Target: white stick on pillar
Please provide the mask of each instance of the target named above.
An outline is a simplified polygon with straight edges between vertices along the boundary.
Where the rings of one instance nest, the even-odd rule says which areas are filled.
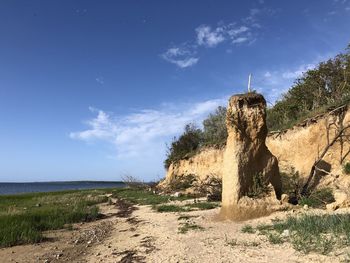
[[[248,91],[250,94],[251,90],[251,80],[252,74],[249,74],[248,83]]]

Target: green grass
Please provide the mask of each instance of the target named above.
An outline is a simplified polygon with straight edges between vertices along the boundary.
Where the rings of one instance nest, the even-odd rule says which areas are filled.
[[[198,210],[207,210],[212,209],[218,207],[218,203],[212,202],[214,203],[208,202],[202,202],[198,203],[195,203],[183,205],[163,204],[157,205],[153,205],[153,209],[157,211],[158,212],[188,212]]]
[[[250,225],[245,225],[241,230],[242,233],[255,233],[255,229]]]
[[[307,196],[303,197],[300,198],[299,203],[301,205],[308,205],[309,207],[318,208],[326,208],[326,205],[335,201],[333,194],[332,189],[328,188],[321,188],[323,189],[319,189],[312,192]]]
[[[195,230],[203,231],[204,229],[204,228],[194,223],[190,222],[184,222],[186,223],[182,223],[178,229],[178,232],[182,234],[184,234],[188,232],[188,231]]]
[[[165,205],[161,205],[155,206],[152,208],[158,212],[184,212],[188,211],[185,207],[176,205],[169,205],[163,204]]]
[[[108,201],[106,197],[101,195],[109,190],[84,190],[82,191],[70,191],[46,193],[35,193],[16,195],[4,195],[0,196],[0,247],[6,247],[21,244],[40,242],[44,239],[43,231],[49,230],[60,229],[65,227],[69,229],[70,224],[78,222],[95,220],[98,216],[98,209],[96,204]]]
[[[156,205],[166,203],[170,201],[179,200],[185,200],[189,198],[189,197],[184,196],[178,197],[174,197],[167,195],[158,195],[144,189],[143,189],[121,188],[113,190],[113,197],[125,199],[135,204],[144,205]]]
[[[213,209],[219,206],[219,203],[213,202],[198,202],[196,203],[195,203],[187,205],[190,208],[196,208],[200,210],[208,210]]]
[[[286,241],[291,243],[296,250],[306,253],[313,252],[324,254],[327,254],[337,248],[342,248],[350,245],[350,214],[320,215],[315,215],[305,214],[299,217],[289,217],[285,220],[281,221],[274,221],[272,225],[262,225],[257,227],[261,234],[266,235],[271,243],[278,244]],[[291,232],[290,236],[286,237],[282,237],[282,232],[287,229]]]

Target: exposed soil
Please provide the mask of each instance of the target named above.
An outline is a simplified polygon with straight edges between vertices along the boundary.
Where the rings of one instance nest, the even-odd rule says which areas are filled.
[[[47,232],[48,241],[38,244],[17,246],[0,250],[0,262],[77,262],[81,263],[110,262],[135,263],[152,262],[197,262],[201,263],[234,262],[343,262],[348,255],[345,250],[332,252],[328,256],[311,253],[306,255],[293,249],[292,245],[288,243],[278,244],[271,244],[264,235],[242,233],[241,228],[248,223],[254,227],[262,223],[269,223],[276,218],[284,219],[288,214],[297,215],[299,211],[278,212],[269,216],[244,222],[219,221],[215,220],[220,208],[204,211],[195,211],[183,213],[157,213],[148,206],[134,206],[130,203],[114,199],[115,205],[102,204],[100,208],[105,217],[95,222],[74,225],[73,230],[63,230]],[[200,226],[189,230],[185,233],[180,233],[179,228],[187,224],[189,226]]]

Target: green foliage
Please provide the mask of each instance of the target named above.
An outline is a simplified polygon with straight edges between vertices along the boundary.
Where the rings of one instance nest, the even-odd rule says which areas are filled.
[[[350,51],[347,49],[346,53],[337,55],[336,57],[325,62],[322,62],[314,69],[306,71],[303,76],[297,79],[291,89],[283,95],[282,99],[267,111],[267,123],[269,130],[282,130],[288,128],[309,116],[324,112],[331,107],[350,102],[350,83],[348,80],[350,76]]]
[[[267,183],[264,179],[262,174],[260,173],[253,175],[253,181],[252,185],[249,190],[247,194],[248,197],[253,198],[260,198],[267,195],[268,194],[270,190]]]
[[[218,147],[223,146],[226,144],[227,136],[226,121],[225,123],[226,117],[226,111],[227,111],[225,107],[220,106],[216,109],[215,113],[209,115],[203,122],[203,145],[208,146],[216,146]]]
[[[242,233],[255,233],[255,229],[250,225],[245,225],[241,230]]]
[[[47,230],[61,229],[73,223],[94,220],[99,217],[98,208],[94,205],[107,201],[106,196],[100,196],[104,191],[70,191],[50,193],[40,193],[6,196],[0,196],[0,247],[4,247],[22,244],[39,242],[44,239],[43,232]]]
[[[197,127],[193,124],[186,124],[184,131],[179,138],[174,138],[171,144],[167,150],[167,157],[164,162],[165,168],[169,167],[171,163],[175,163],[183,159],[189,158],[195,154],[200,147],[207,146],[220,147],[226,145],[227,133],[225,121],[226,117],[226,107],[219,106],[214,113],[210,114],[203,122],[203,131]]]
[[[182,159],[190,158],[199,148],[201,144],[202,140],[202,131],[193,124],[186,124],[184,132],[178,139],[174,138],[171,144],[168,148],[167,153],[167,157],[164,162],[165,168],[169,167],[171,163],[175,163]]]
[[[350,164],[348,161],[343,167],[343,172],[346,174],[350,174]]]
[[[306,196],[301,197],[299,201],[300,206],[301,205],[308,205],[309,207],[318,208],[325,208],[327,204],[331,203],[335,201],[332,189],[328,188],[321,188],[323,189],[318,189],[312,192]]]

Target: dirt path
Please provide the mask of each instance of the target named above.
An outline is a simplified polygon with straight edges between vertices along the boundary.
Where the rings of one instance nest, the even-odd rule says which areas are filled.
[[[289,212],[279,212],[268,217],[247,221],[243,223],[226,222],[219,222],[214,219],[219,209],[181,213],[157,213],[147,206],[133,206],[125,202],[116,200],[116,205],[101,205],[105,218],[95,222],[77,225],[73,231],[64,230],[51,232],[49,241],[36,245],[17,246],[0,250],[0,262],[88,262],[92,263],[99,262],[120,262],[124,263],[135,262],[198,262],[202,263],[231,262],[338,262],[346,255],[337,255],[325,256],[317,254],[311,254],[305,255],[294,250],[290,244],[286,243],[273,245],[263,235],[251,234],[241,232],[242,227],[247,224],[254,226],[263,223],[268,223],[275,218],[284,218]]]

